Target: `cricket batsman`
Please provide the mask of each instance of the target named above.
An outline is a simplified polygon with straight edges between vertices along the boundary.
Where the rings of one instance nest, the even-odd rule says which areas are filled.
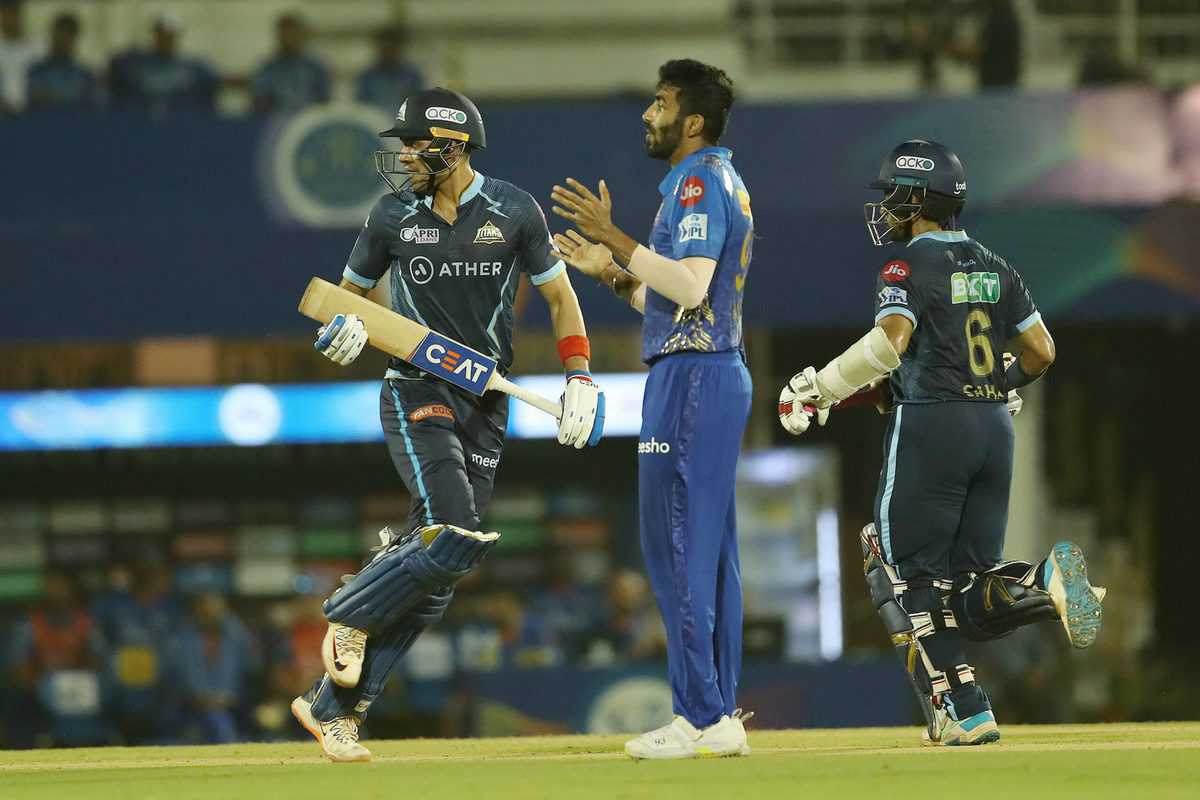
[[[603,179],[596,194],[574,179],[553,188],[554,211],[579,229],[554,238],[567,263],[602,282],[644,315],[642,356],[649,366],[638,449],[640,535],[645,564],[667,632],[669,673],[675,716],[671,722],[626,743],[627,754],[638,759],[684,758],[705,755],[739,755],[749,753],[741,711],[735,707],[742,645],[742,599],[735,516],[735,466],[749,413],[752,387],[745,359],[742,326],[743,289],[751,259],[753,228],[749,194],[733,165],[731,151],[718,146],[733,103],[733,84],[722,70],[691,60],[674,60],[662,65],[654,99],[643,115],[648,155],[669,162],[670,170],[658,187],[663,199],[645,247],[612,224],[612,199]]]
[[[1040,378],[1055,360],[1054,342],[1020,275],[1005,260],[971,238],[956,224],[967,199],[967,183],[960,158],[939,143],[912,139],[893,149],[870,188],[882,192],[882,200],[865,204],[866,223],[874,244],[903,243],[906,249],[883,264],[876,283],[875,327],[821,370],[809,367],[792,377],[779,396],[779,417],[785,429],[799,436],[815,416],[822,425],[831,406],[883,380],[893,408],[887,428],[873,523],[862,530],[866,577],[873,602],[906,665],[926,719],[925,742],[937,745],[977,745],[998,741],[1000,735],[990,703],[965,655],[963,641],[994,641],[1025,625],[1052,618],[1061,621],[1074,648],[1090,647],[1101,628],[1104,588],[1091,586],[1080,547],[1062,540],[1038,563],[1002,559],[1013,468],[1014,436],[1009,393]],[[1002,356],[1007,343],[1014,342],[1020,354],[1009,363]]]
[[[496,359],[504,373],[512,364],[513,301],[523,272],[547,300],[566,378],[557,441],[577,449],[598,442],[603,428],[603,395],[589,375],[590,349],[582,314],[563,262],[552,244],[543,212],[530,194],[509,183],[483,175],[472,167],[471,155],[487,145],[479,109],[465,96],[440,87],[411,95],[400,107],[393,127],[379,135],[400,141],[399,149],[376,152],[377,171],[392,190],[377,201],[355,243],[340,286],[365,296],[389,269],[392,310]],[[381,421],[393,463],[412,498],[410,517],[403,526],[383,528],[375,557],[327,600],[323,608],[330,624],[321,649],[326,672],[308,693],[292,701],[293,714],[317,739],[333,761],[367,761],[371,754],[359,741],[359,727],[392,670],[423,630],[441,619],[458,581],[479,565],[501,534],[479,531],[480,520],[491,498],[507,424],[508,396],[493,391],[480,397],[394,357],[389,363],[380,397]],[[353,362],[370,336],[362,320],[353,314],[338,317],[319,330],[315,348],[339,365]]]

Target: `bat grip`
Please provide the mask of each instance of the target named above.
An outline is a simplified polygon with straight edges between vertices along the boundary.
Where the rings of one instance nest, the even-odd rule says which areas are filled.
[[[497,374],[489,380],[487,388],[500,391],[518,399],[552,416],[556,419],[560,419],[562,415],[562,408],[560,404],[529,390],[525,389],[506,379]]]

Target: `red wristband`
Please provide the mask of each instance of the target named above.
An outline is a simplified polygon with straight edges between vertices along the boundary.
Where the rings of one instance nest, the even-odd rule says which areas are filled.
[[[572,357],[581,357],[590,361],[590,344],[587,336],[574,335],[564,337],[558,341],[557,346],[559,356],[561,361],[565,364],[568,359]]]

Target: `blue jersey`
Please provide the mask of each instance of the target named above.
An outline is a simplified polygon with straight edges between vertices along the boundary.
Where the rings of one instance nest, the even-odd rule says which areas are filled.
[[[643,360],[648,363],[661,356],[682,351],[711,353],[743,349],[742,308],[745,281],[751,259],[753,227],[749,193],[731,163],[731,150],[709,146],[694,153],[673,168],[659,186],[663,198],[651,232],[650,245],[653,252],[675,260],[696,256],[714,259],[717,263],[706,297],[698,307],[687,311],[647,286],[643,335]]]

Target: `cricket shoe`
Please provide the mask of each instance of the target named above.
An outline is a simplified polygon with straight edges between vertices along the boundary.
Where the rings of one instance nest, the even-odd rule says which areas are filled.
[[[681,716],[675,716],[671,723],[645,733],[625,743],[625,751],[631,757],[638,760],[644,759],[657,760],[732,756],[741,755],[744,747],[748,751],[744,727],[727,716],[723,716],[714,724],[702,730],[697,728]]]
[[[993,712],[989,709],[973,715],[963,720],[958,720],[949,706],[934,707],[934,718],[938,736],[932,739],[927,729],[923,734],[923,744],[933,746],[965,746],[989,744],[1000,740],[1000,734]]]
[[[1072,646],[1080,649],[1089,647],[1094,643],[1102,624],[1102,602],[1106,595],[1106,588],[1092,586],[1088,579],[1086,563],[1080,546],[1068,541],[1063,541],[1054,545],[1045,563],[1044,582],[1054,604]]]
[[[359,743],[358,720],[352,716],[339,717],[329,722],[321,722],[312,715],[311,702],[300,696],[291,701],[291,710],[293,715],[319,742],[325,755],[333,762],[366,762],[371,760],[371,752]]]
[[[322,644],[321,653],[325,669],[333,681],[339,686],[347,688],[355,687],[360,679],[368,634],[364,630],[330,622]]]
[[[744,723],[753,716],[753,712],[745,713],[739,708],[730,716],[722,716],[718,722],[703,730],[699,743],[701,757],[745,756],[751,754]]]

